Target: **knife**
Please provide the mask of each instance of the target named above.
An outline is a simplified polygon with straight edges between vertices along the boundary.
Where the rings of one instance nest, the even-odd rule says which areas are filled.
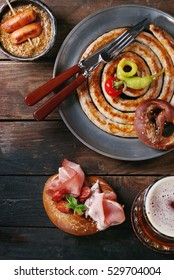
[[[30,106],[34,105],[66,81],[72,77],[77,74],[76,78],[44,103],[38,108],[34,111],[33,115],[36,120],[43,120],[50,113],[71,93],[87,79],[92,71],[101,63],[104,62],[106,63],[112,60],[120,54],[123,49],[127,47],[130,43],[134,41],[137,36],[141,33],[145,26],[147,18],[145,18],[134,26],[122,34],[88,57],[77,64],[76,64],[64,72],[58,75],[47,82],[46,83],[30,93],[25,97],[25,103]]]

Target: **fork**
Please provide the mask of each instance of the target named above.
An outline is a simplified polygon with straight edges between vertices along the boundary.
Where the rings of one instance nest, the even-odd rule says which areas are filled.
[[[50,114],[63,100],[86,80],[89,76],[92,71],[102,62],[106,63],[109,62],[117,57],[123,49],[127,47],[131,42],[133,42],[144,28],[147,17],[140,22],[133,27],[126,31],[118,37],[110,42],[90,56],[70,68],[69,69],[53,78],[35,90],[28,94],[25,98],[25,103],[30,106],[34,105],[50,93],[69,79],[78,74],[75,79],[58,92],[39,107],[34,111],[33,115],[36,120],[42,120]]]

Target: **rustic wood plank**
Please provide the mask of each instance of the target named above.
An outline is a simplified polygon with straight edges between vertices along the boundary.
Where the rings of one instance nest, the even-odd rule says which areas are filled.
[[[92,236],[84,237],[80,237],[72,236],[56,229],[57,228],[13,228],[9,227],[5,228],[0,227],[0,259],[47,259],[51,260],[55,259],[62,260],[66,259],[71,260],[82,259],[80,260],[91,259],[103,260],[146,259],[159,259],[164,260],[173,259],[173,255],[169,255],[159,254],[148,249],[142,245],[135,235],[132,230],[121,230],[121,226],[116,228],[113,227],[105,231]]]
[[[69,0],[65,2],[59,1],[44,1],[54,12],[58,22],[58,34],[55,46],[49,57],[49,62],[39,60],[34,63],[20,63],[11,61],[9,62],[5,59],[4,55],[0,55],[0,59],[4,59],[0,63],[0,77],[6,77],[6,79],[1,79],[1,86],[3,89],[0,96],[0,101],[2,105],[0,115],[0,119],[33,119],[33,110],[37,107],[28,108],[24,103],[23,99],[26,94],[45,82],[51,78],[54,63],[56,55],[63,41],[73,27],[82,19],[92,13],[102,8],[105,8],[112,5],[123,4],[125,1],[112,1],[108,3],[108,1],[90,1],[86,2],[79,0],[72,3]],[[168,1],[164,3],[160,1],[139,1],[143,4],[147,4],[163,10],[167,10],[171,13],[173,7],[172,5],[172,1]],[[48,118],[51,119],[60,118],[56,109]],[[0,5],[5,2],[1,0]]]
[[[65,157],[80,164],[88,175],[89,174],[109,175],[115,174],[119,175],[123,174],[146,174],[163,175],[173,173],[174,167],[174,160],[173,162],[174,151],[158,158],[145,161],[135,162],[110,159],[91,150],[85,146],[75,138],[62,122],[53,121],[41,122],[24,122],[0,122],[0,159],[1,165],[0,174],[38,174],[45,175],[53,174],[57,171],[57,167],[60,166],[62,161]]]
[[[135,235],[132,229],[130,219],[130,208],[134,198],[139,191],[154,181],[157,178],[153,176],[108,176],[104,177],[114,188],[118,195],[119,201],[125,204],[126,221],[121,225],[110,228],[93,236],[81,237],[72,236],[59,230],[53,226],[44,212],[41,198],[43,186],[47,176],[40,177],[38,176],[29,177],[23,176],[11,176],[11,180],[5,176],[0,176],[0,210],[1,214],[0,227],[0,259],[116,259],[171,259],[172,256],[168,256],[156,253],[148,249],[141,244]]]
[[[72,2],[71,0],[61,1],[52,0],[51,2],[46,0],[44,3],[47,4],[54,14],[57,20],[57,24],[58,34],[56,43],[51,52],[46,57],[55,57],[57,53],[57,50],[73,27],[86,17],[98,10],[109,7],[115,5],[120,5],[125,4],[124,0],[117,1],[119,0],[106,1],[108,0],[96,1],[91,0],[89,1],[77,0]],[[173,6],[173,1],[171,0],[164,1],[158,0],[149,0],[151,1],[144,0],[136,1],[136,4],[147,5],[151,7],[157,8],[174,15]],[[8,58],[1,53],[0,54],[0,59],[7,60]],[[0,6],[4,4],[4,0],[0,0]]]
[[[46,181],[49,176],[0,176],[0,226],[20,226],[39,227],[54,227],[48,218],[46,214],[43,206],[42,197],[42,192]],[[121,227],[130,229],[131,225],[130,220],[130,210],[134,199],[138,192],[155,181],[156,177],[152,176],[107,176],[103,177],[113,188],[117,194],[119,202],[125,205],[126,222]]]
[[[43,60],[39,60],[33,63],[21,63],[8,60],[4,55],[0,54],[0,65],[1,87],[0,101],[1,105],[0,120],[0,201],[0,259],[172,259],[174,257],[155,253],[144,247],[137,239],[132,229],[130,219],[130,209],[134,198],[139,191],[159,176],[173,173],[174,167],[173,152],[156,159],[139,162],[126,162],[107,158],[87,148],[75,138],[62,122],[56,109],[49,117],[48,121],[39,123],[34,121],[32,115],[34,107],[30,108],[25,105],[23,99],[26,94],[45,82],[52,77],[52,71],[56,54],[63,41],[73,27],[85,17],[98,10],[112,5],[125,4],[125,0],[119,1],[115,0],[109,1],[84,1],[80,0],[72,1],[48,1],[44,1],[54,12],[58,22],[58,35],[56,43],[51,53]],[[106,179],[115,189],[119,197],[119,201],[125,205],[126,222],[120,226],[111,228],[94,236],[78,238],[67,234],[55,228],[48,218],[44,210],[42,200],[42,192],[44,184],[49,175],[56,173],[58,168],[65,157],[80,164],[87,175],[99,175]],[[163,1],[159,0],[139,1],[135,4],[143,4],[160,9],[174,15],[173,0]],[[4,0],[0,0],[0,5],[4,4]],[[137,176],[121,176],[121,175],[135,175]],[[147,176],[138,176],[142,174]]]
[[[33,112],[35,108],[39,106],[39,104],[31,107],[27,106],[24,101],[24,98],[27,94],[43,84],[47,81],[52,78],[52,74],[54,62],[34,62],[30,63],[14,62],[1,61],[0,66],[1,88],[3,88],[0,95],[0,102],[1,106],[0,115],[0,120],[9,119],[13,120],[20,119],[33,119]],[[47,119],[59,119],[58,111],[59,110],[55,110]],[[5,79],[2,78],[5,76]]]

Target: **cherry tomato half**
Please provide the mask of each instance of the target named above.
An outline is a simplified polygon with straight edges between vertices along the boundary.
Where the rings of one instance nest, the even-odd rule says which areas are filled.
[[[120,94],[122,93],[123,85],[121,88],[117,89],[114,87],[114,83],[115,79],[114,77],[111,77],[107,79],[105,83],[105,89],[108,95],[113,96],[111,97],[116,97]]]

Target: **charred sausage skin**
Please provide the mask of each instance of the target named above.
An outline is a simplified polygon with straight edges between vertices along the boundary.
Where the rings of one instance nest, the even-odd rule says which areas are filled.
[[[9,19],[5,21],[5,22],[1,24],[1,29],[6,32],[9,33],[11,33],[16,30],[32,22],[36,19],[37,16],[35,11],[33,11],[35,10],[30,8],[18,13]]]

